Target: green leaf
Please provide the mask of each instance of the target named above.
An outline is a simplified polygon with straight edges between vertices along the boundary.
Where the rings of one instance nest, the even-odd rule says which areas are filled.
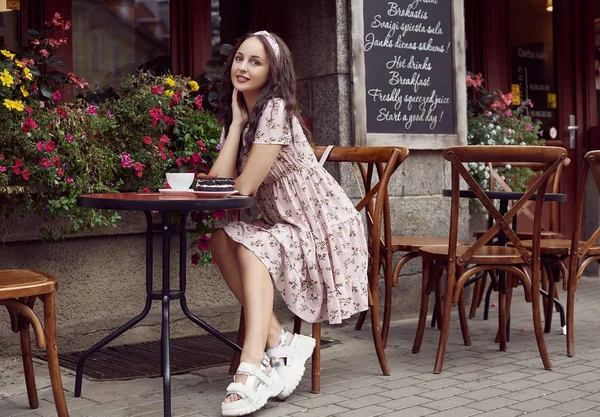
[[[28,29],[26,33],[26,37],[31,40],[40,39],[41,39],[42,36],[40,32],[36,30],[32,29]]]
[[[48,65],[55,67],[64,67],[67,65],[65,61],[60,58],[56,56],[50,56],[49,58],[45,60],[45,63]]]
[[[43,96],[47,98],[51,98],[53,92],[49,85],[45,83],[44,83],[40,85],[40,90]]]

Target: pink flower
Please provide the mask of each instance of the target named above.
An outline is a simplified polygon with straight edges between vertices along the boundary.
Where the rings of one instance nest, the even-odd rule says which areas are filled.
[[[24,108],[27,113],[30,114],[32,113],[33,109],[31,107],[27,106],[24,107]]]
[[[121,159],[122,167],[127,168],[131,167],[132,165],[131,157],[130,154],[124,152],[122,153],[121,154]]]
[[[44,57],[42,58],[47,58],[49,57],[49,53],[47,49],[43,48],[39,50],[40,54]]]
[[[108,110],[106,112],[106,117],[110,119],[114,119],[114,115]]]
[[[67,183],[71,184],[73,183],[73,179],[70,177],[66,177],[65,180]]]
[[[138,171],[142,171],[143,169],[143,165],[139,162],[135,162],[134,165],[134,170]]]
[[[162,135],[159,139],[159,142],[163,144],[165,144],[169,143],[170,139],[166,135]]]
[[[142,191],[146,193],[149,193],[150,191],[151,190],[147,187],[144,187]]]
[[[59,166],[60,168],[60,165],[61,161],[59,156],[57,155],[56,154],[53,158],[54,162],[54,166],[58,168]]]
[[[70,134],[66,134],[65,136],[65,140],[70,143],[74,142],[75,138]]]
[[[29,170],[25,169],[23,169],[23,172],[22,170],[21,175],[24,180],[28,180],[28,179],[30,175],[30,174]]]
[[[525,127],[526,132],[527,131],[531,131],[533,130],[533,126],[531,124],[527,124]]]
[[[57,170],[57,174],[61,177],[65,176],[64,175],[64,172],[62,168],[60,168]]]
[[[482,75],[483,74],[480,73],[476,74],[475,78],[470,77],[472,76],[467,75],[466,79],[466,83],[467,87],[481,87],[483,79],[482,80]]]
[[[20,173],[20,168],[18,166],[14,165],[12,166],[12,170],[15,175],[19,175]]]
[[[198,140],[197,143],[199,146],[199,147],[203,148],[205,147],[205,143],[201,140]]]
[[[198,238],[197,242],[197,246],[199,250],[205,250],[209,249],[210,243],[210,239],[208,238],[209,237],[205,235]]]
[[[191,258],[191,261],[193,265],[198,265],[199,261],[199,255],[198,253],[194,253]]]
[[[4,166],[0,166],[0,172],[6,172],[7,168],[7,167]]]
[[[66,118],[68,117],[68,112],[64,109],[60,108],[56,108],[56,114],[61,117]]]
[[[506,94],[501,94],[502,101],[503,101],[506,106],[508,106],[512,105],[513,100],[513,96],[512,92],[510,92]]]
[[[54,151],[55,147],[56,149],[56,145],[54,142],[50,141],[49,141],[45,143],[43,147],[44,151],[49,153],[53,151]]]
[[[163,87],[159,85],[157,86],[155,86],[151,87],[151,93],[155,95],[160,94],[162,94],[163,90]]]
[[[195,104],[197,108],[201,108],[202,107],[203,99],[201,95],[200,95],[196,97]]]
[[[40,101],[39,104],[40,108],[43,108],[41,109],[45,108],[45,103],[42,101]]]
[[[155,119],[160,119],[163,117],[163,113],[161,109],[157,107],[155,107],[151,109],[150,108],[149,112],[152,118]]]
[[[40,161],[40,165],[44,168],[46,169],[50,168],[52,164],[49,158],[42,158]]]
[[[150,145],[154,142],[152,142],[152,138],[149,136],[144,136],[143,143],[149,145]]]
[[[5,158],[4,154],[0,154],[0,160],[4,160]]]
[[[184,163],[183,159],[181,158],[177,158],[176,163],[178,167],[182,167]]]
[[[505,113],[506,118],[507,117],[511,117],[512,116],[512,112],[509,110],[508,109]]]
[[[40,141],[41,142],[37,142],[36,147],[39,152],[42,152],[42,142]]]
[[[62,96],[60,92],[59,91],[55,91],[51,96],[53,100],[57,101],[61,99]]]
[[[216,219],[221,219],[225,216],[226,212],[226,210],[216,210],[212,212],[212,216]]]
[[[23,166],[23,161],[17,158],[15,158],[14,165],[14,166],[19,167]]]
[[[173,118],[169,117],[165,115],[165,116],[162,117],[162,119],[166,124],[170,125],[174,125],[176,122],[177,121]]]
[[[87,110],[88,114],[93,115],[97,113],[97,107],[93,105],[91,105],[87,107]]]
[[[32,127],[30,128],[36,129],[39,127],[37,123],[35,122],[33,118],[32,118],[29,117],[24,119],[24,124],[27,126]]]
[[[190,160],[191,164],[195,166],[199,166],[202,161],[202,159],[200,155],[196,152],[190,157]]]

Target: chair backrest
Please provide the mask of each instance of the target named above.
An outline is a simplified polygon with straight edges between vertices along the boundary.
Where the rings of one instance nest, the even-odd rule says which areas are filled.
[[[336,147],[332,149],[327,158],[327,162],[342,163],[350,163],[360,171],[360,181],[364,191],[362,198],[355,206],[359,212],[364,210],[368,236],[368,240],[371,262],[370,274],[369,279],[370,283],[377,283],[381,258],[384,257],[385,274],[391,278],[392,248],[391,217],[388,190],[388,185],[392,175],[409,154],[408,148],[400,147]],[[319,160],[328,147],[325,146],[315,146],[314,151],[315,155]],[[375,169],[377,173],[377,182],[373,183]]]
[[[600,226],[595,230],[582,246],[580,244],[582,233],[583,217],[585,204],[587,179],[590,172],[592,174],[593,182],[599,195],[600,195],[600,170],[598,164],[600,161],[600,150],[587,152],[584,158],[584,162],[578,184],[575,213],[575,221],[571,244],[571,255],[569,269],[569,277],[579,277],[583,271],[591,262],[600,258],[596,252],[595,256],[589,258],[578,267],[578,261],[587,256],[590,251],[597,241],[600,236]]]
[[[486,209],[489,216],[493,218],[494,224],[474,243],[467,250],[458,261],[458,265],[465,265],[477,250],[483,248],[501,229],[517,250],[526,264],[531,264],[532,258],[537,260],[539,256],[539,242],[541,227],[541,216],[543,208],[544,198],[550,180],[566,157],[566,152],[564,148],[544,146],[495,146],[461,146],[448,148],[444,152],[444,157],[451,162],[452,172],[452,192],[449,245],[449,259],[455,259],[458,236],[458,225],[460,201],[460,178],[464,179],[469,187]],[[534,183],[528,186],[522,197],[517,200],[503,217],[463,164],[471,162],[488,163],[501,162],[513,164],[518,163],[538,163],[543,164],[543,168]],[[533,253],[531,254],[525,249],[520,240],[510,226],[512,219],[534,194],[536,194],[533,233]]]
[[[511,188],[498,173],[495,169],[507,167],[508,162],[489,162],[488,166],[490,173],[490,178],[489,187],[490,191],[496,191],[496,182],[500,188],[498,191],[513,191]],[[548,192],[555,193],[559,193],[560,182],[563,169],[570,165],[570,158],[565,158],[556,171],[549,179],[549,187]],[[558,202],[550,202],[550,214],[548,230],[557,232],[559,228],[558,214],[559,210]],[[514,169],[529,169],[535,172],[543,171],[545,164],[541,163],[529,163],[517,162],[509,165]],[[525,215],[529,220],[533,221],[533,214],[529,208],[534,202],[528,201],[521,210],[521,214]],[[542,222],[542,230],[547,230]]]

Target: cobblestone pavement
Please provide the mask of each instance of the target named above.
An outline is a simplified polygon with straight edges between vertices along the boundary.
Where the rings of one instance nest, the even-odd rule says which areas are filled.
[[[468,416],[507,417],[524,415],[549,417],[562,416],[600,416],[600,303],[600,279],[584,278],[577,293],[576,320],[576,355],[571,358],[566,357],[565,338],[559,333],[558,314],[554,314],[553,331],[545,336],[553,365],[553,371],[545,371],[539,357],[531,322],[531,306],[523,300],[521,291],[514,292],[511,333],[507,352],[499,352],[494,340],[497,323],[496,309],[492,308],[489,321],[482,320],[482,310],[469,323],[473,343],[469,348],[462,344],[456,311],[454,311],[444,370],[439,376],[432,373],[438,335],[437,331],[427,326],[421,352],[413,355],[411,350],[416,320],[394,322],[386,350],[393,376],[382,376],[371,340],[370,330],[367,326],[361,331],[355,331],[351,324],[333,327],[324,326],[324,336],[340,342],[322,350],[322,389],[319,395],[310,394],[310,377],[308,372],[295,393],[284,402],[270,400],[266,408],[256,413],[257,417],[309,416],[370,417]],[[113,417],[162,416],[162,379],[142,379],[118,382],[97,382],[85,380],[81,399],[73,396],[74,374],[65,370],[62,375],[71,417],[109,416]],[[224,366],[173,377],[172,398],[174,416],[219,416],[221,401],[230,378]],[[0,416],[56,416],[48,376],[43,362],[35,365],[41,406],[36,410],[29,409],[22,375],[20,358],[0,358]]]

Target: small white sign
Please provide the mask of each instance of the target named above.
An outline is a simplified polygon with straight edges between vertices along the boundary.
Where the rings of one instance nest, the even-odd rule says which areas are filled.
[[[556,139],[557,135],[557,129],[555,127],[551,127],[549,131],[550,138],[552,139]]]

